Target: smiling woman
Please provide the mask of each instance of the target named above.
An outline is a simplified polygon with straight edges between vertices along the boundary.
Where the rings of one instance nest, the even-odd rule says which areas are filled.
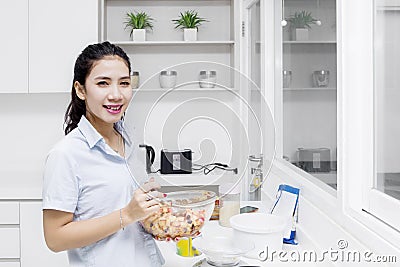
[[[157,246],[151,236],[143,231],[139,221],[159,210],[158,199],[165,196],[155,190],[160,186],[151,179],[141,187],[135,183],[126,167],[125,162],[131,155],[125,155],[124,147],[131,145],[130,139],[123,134],[122,117],[132,97],[132,91],[130,83],[130,62],[125,52],[120,48],[108,42],[87,46],[77,59],[75,64],[71,100],[65,115],[65,137],[48,154],[45,167],[43,190],[43,224],[46,243],[51,250],[56,251],[68,250],[70,266],[161,266],[164,261]],[[152,191],[151,197],[146,193]]]

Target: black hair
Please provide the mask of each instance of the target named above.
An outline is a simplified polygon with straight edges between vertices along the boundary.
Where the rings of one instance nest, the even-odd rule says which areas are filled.
[[[111,42],[106,41],[106,42],[94,44],[87,46],[81,53],[76,60],[74,68],[74,75],[71,94],[71,99],[64,117],[64,131],[66,135],[79,125],[78,124],[82,116],[86,114],[86,108],[85,101],[80,99],[77,95],[75,91],[74,84],[77,80],[81,85],[85,85],[85,82],[93,67],[95,62],[100,60],[107,56],[117,56],[123,59],[129,70],[129,74],[131,71],[131,66],[129,57],[127,55],[120,47],[110,43]]]

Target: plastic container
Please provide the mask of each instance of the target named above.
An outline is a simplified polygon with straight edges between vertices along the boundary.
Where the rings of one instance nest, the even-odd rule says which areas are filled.
[[[171,88],[175,87],[177,79],[177,71],[172,70],[170,71],[161,71],[160,74],[159,79],[161,89],[162,88]]]
[[[131,85],[132,89],[137,89],[139,86],[139,72],[137,71],[133,71],[131,74]]]
[[[232,183],[226,183],[228,184],[223,184],[219,186],[219,225],[226,227],[231,227],[230,222],[231,217],[240,213],[240,187]]]
[[[216,79],[216,71],[200,71],[199,80],[199,84],[200,88],[213,88],[215,87]]]
[[[243,242],[248,239],[253,240],[255,248],[244,256],[258,260],[261,252],[265,252],[267,246],[269,253],[282,250],[284,230],[286,228],[287,222],[283,217],[265,213],[246,213],[233,216],[230,220],[230,223],[234,231],[234,236],[237,238],[238,242]]]
[[[181,191],[168,193],[166,198],[163,198],[160,203],[160,210],[152,215],[141,221],[143,228],[155,238],[158,240],[177,240],[177,238],[197,236],[200,232],[199,231],[210,218],[215,204],[216,194],[215,192],[203,190],[189,190],[185,191]]]

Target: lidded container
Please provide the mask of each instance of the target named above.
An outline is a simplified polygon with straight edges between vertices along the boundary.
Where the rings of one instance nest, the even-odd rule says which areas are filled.
[[[130,74],[131,80],[131,85],[132,89],[137,89],[139,86],[139,72],[137,71],[132,71],[131,76]]]
[[[236,184],[232,183],[227,183],[219,185],[219,225],[226,227],[231,227],[230,222],[231,217],[240,213],[240,186]]]
[[[211,71],[201,70],[199,76],[199,84],[200,88],[213,88],[215,87],[216,79],[216,71]]]
[[[177,79],[177,71],[171,70],[167,71],[161,71],[160,73],[159,80],[161,89],[162,88],[171,88],[175,87]]]

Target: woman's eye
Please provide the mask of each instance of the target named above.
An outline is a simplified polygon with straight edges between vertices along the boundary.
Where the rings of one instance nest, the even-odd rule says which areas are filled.
[[[100,81],[96,84],[100,86],[104,86],[108,85],[106,81]]]
[[[125,86],[129,86],[130,84],[130,82],[124,81],[125,82],[121,82],[121,85]]]

